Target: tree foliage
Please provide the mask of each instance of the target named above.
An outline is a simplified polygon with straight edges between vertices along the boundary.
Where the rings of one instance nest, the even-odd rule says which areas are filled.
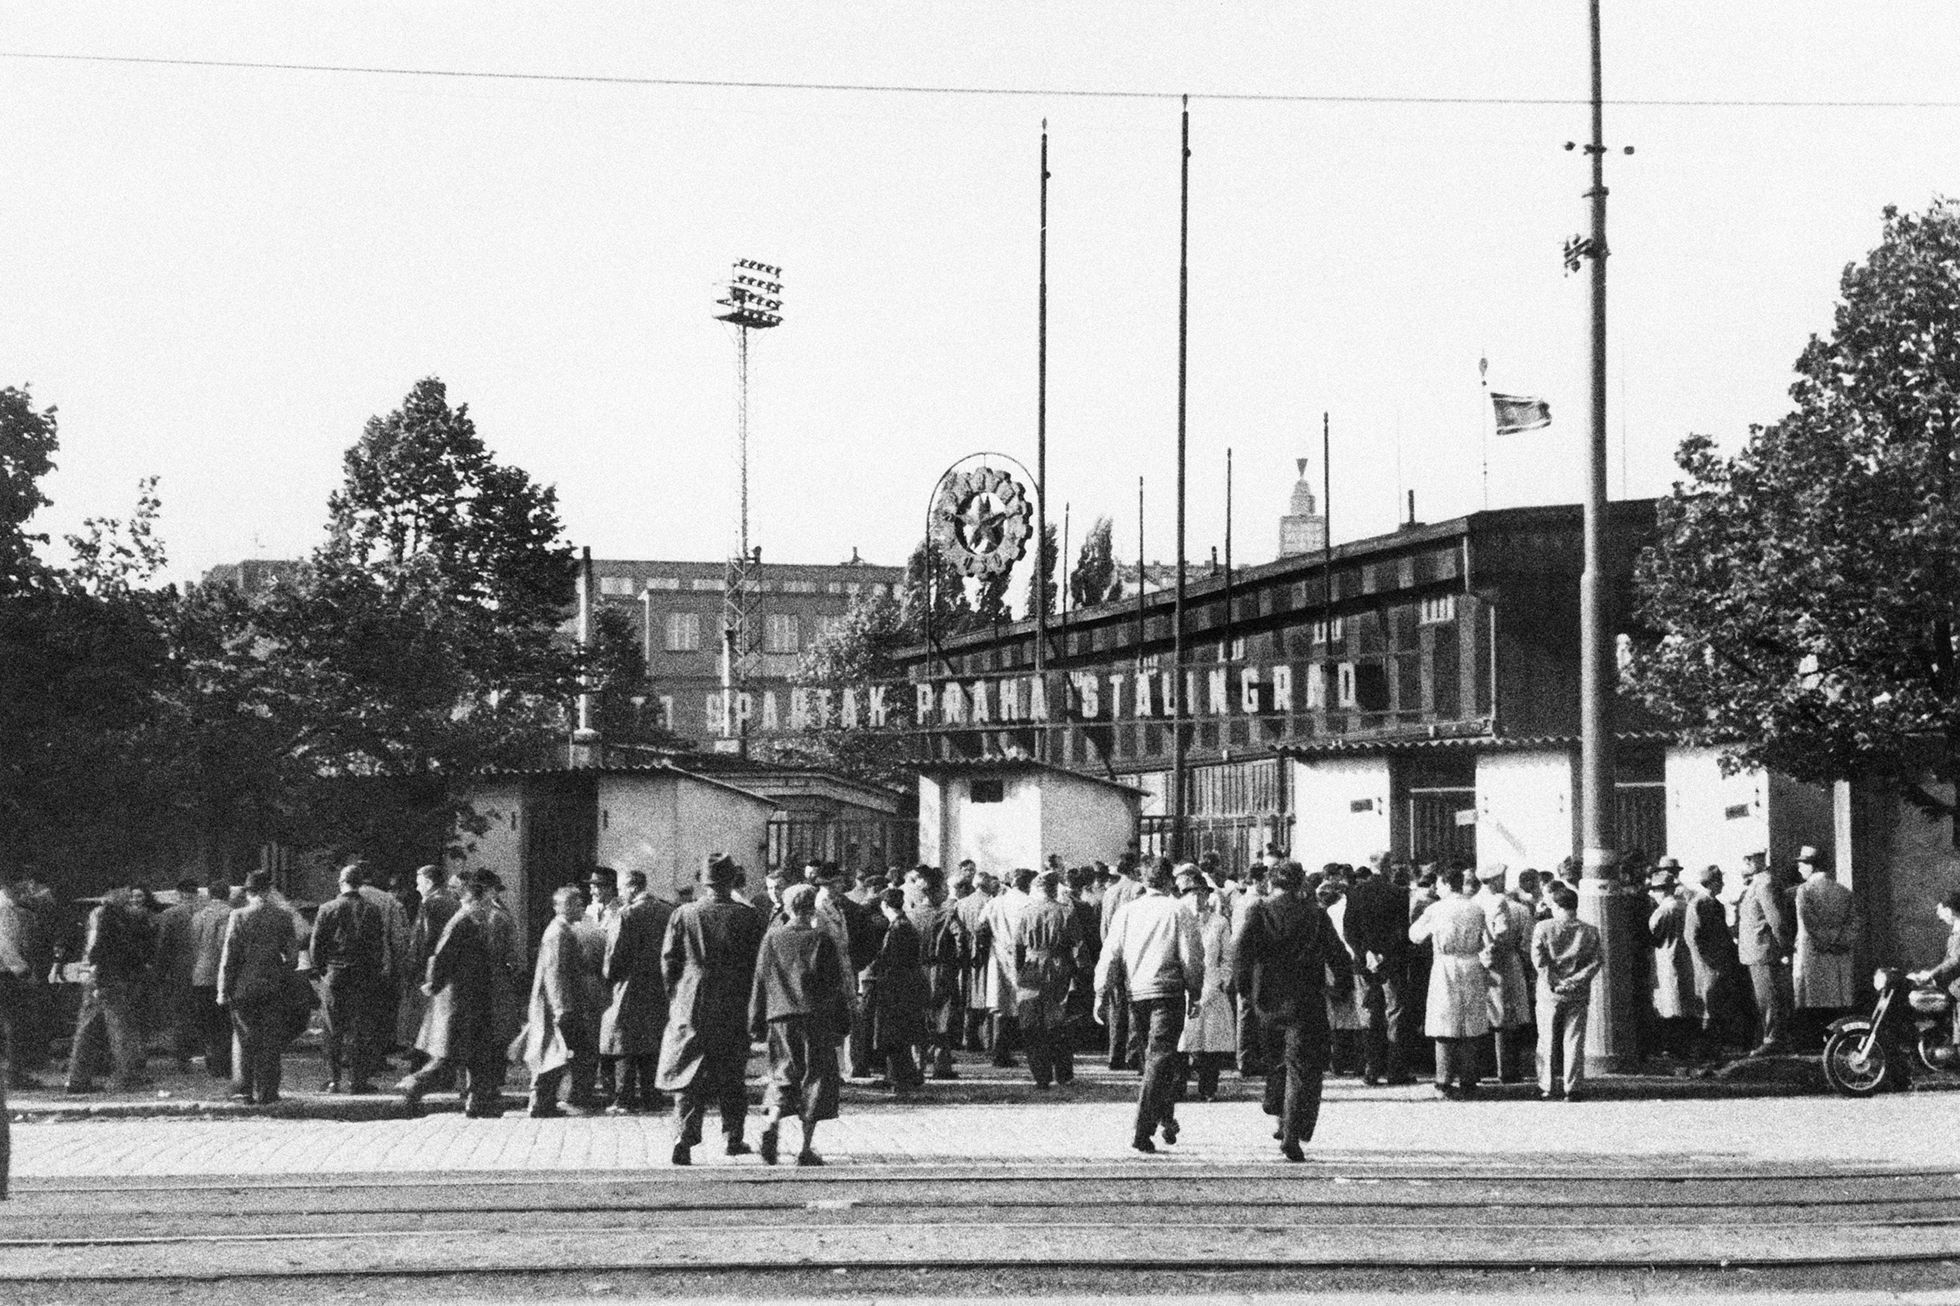
[[[898,599],[864,590],[853,601],[844,618],[825,631],[803,655],[794,679],[798,685],[837,688],[903,681],[907,670],[898,653],[917,641]],[[770,743],[771,754],[779,761],[829,768],[875,784],[902,785],[909,783],[913,747],[908,737],[893,733],[891,727],[910,721],[913,705],[908,695],[895,695],[891,700],[891,725],[881,732],[861,726],[847,729],[837,720]]]
[[[1044,538],[1038,557],[1030,568],[1026,601],[1026,617],[1033,618],[1039,610],[1045,610],[1050,616],[1054,615],[1059,592],[1056,577],[1059,547],[1057,527],[1050,522],[1042,533]]]
[[[53,456],[59,444],[55,408],[36,411],[27,388],[0,387],[0,596],[22,592],[44,576],[46,570],[35,554],[33,545],[46,542],[46,536],[27,533],[26,524],[48,502],[39,483],[54,467]]]
[[[1072,606],[1079,608],[1092,606],[1121,597],[1121,584],[1117,577],[1113,545],[1113,530],[1110,518],[1104,516],[1097,518],[1085,537],[1069,581]]]
[[[1845,268],[1832,334],[1812,338],[1797,361],[1792,410],[1777,423],[1756,427],[1739,453],[1724,457],[1706,435],[1689,437],[1676,456],[1687,477],[1661,505],[1660,539],[1639,561],[1640,617],[1659,636],[1638,650],[1628,677],[1630,690],[1704,739],[1726,745],[1731,763],[1764,765],[1815,783],[1850,778],[1890,782],[1931,810],[1951,811],[1947,797],[1921,781],[1953,781],[1960,758],[1960,488],[1956,481],[1956,413],[1960,413],[1960,207],[1943,199],[1922,215],[1885,210],[1883,241],[1864,262]]]

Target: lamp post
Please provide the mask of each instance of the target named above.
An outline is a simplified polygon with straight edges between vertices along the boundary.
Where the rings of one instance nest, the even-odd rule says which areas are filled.
[[[748,457],[749,429],[748,380],[750,333],[782,324],[781,267],[747,259],[736,260],[717,304],[716,319],[734,325],[737,335],[737,428],[736,451],[738,507],[737,540],[725,570],[721,676],[723,737],[734,740],[737,749],[745,751],[747,721],[737,710],[737,697],[754,672],[756,659],[754,634],[755,596],[753,572],[759,562],[759,552],[751,548],[749,530]]]

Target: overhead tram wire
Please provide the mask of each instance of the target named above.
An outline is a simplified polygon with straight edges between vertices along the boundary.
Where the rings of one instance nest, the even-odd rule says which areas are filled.
[[[800,91],[804,92],[982,97],[1027,97],[1149,101],[1190,99],[1217,102],[1464,107],[1589,107],[1589,97],[1274,93],[1261,92],[1120,90],[1064,87],[1004,87],[659,77],[636,75],[458,69],[0,50],[0,59],[41,62],[498,81],[680,89]],[[1652,97],[1607,100],[1614,108],[1718,109],[1960,110],[1960,100],[1746,99]]]

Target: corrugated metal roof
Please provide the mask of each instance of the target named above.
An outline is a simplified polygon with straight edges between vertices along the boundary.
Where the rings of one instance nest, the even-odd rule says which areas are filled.
[[[481,769],[465,779],[521,778],[578,774],[596,776],[619,775],[651,775],[666,774],[725,789],[773,808],[777,805],[774,801],[725,780],[691,771],[663,760],[642,762],[618,763],[588,767],[548,766],[490,768]]]
[[[1365,738],[1316,738],[1284,741],[1276,749],[1282,756],[1364,755],[1411,751],[1467,750],[1486,751],[1521,751],[1578,747],[1582,741],[1577,734],[1520,736],[1473,734],[1435,737],[1380,736]],[[1616,733],[1615,740],[1620,743],[1672,743],[1680,739],[1676,733],[1665,731],[1633,731]]]
[[[1047,772],[1099,784],[1141,797],[1147,795],[1145,790],[1103,776],[1029,759],[993,756],[983,758],[951,759],[914,763],[913,768],[924,774],[984,774],[1015,771],[1034,771]]]

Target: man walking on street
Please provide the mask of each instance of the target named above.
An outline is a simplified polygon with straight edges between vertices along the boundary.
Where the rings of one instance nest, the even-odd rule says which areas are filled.
[[[245,886],[246,904],[228,915],[216,997],[229,1011],[235,1034],[232,1058],[234,1094],[250,1105],[267,1105],[280,1100],[281,1057],[291,1037],[297,942],[294,914],[269,900],[273,884],[271,872],[261,870],[250,873]]]
[[[480,869],[463,878],[460,905],[451,897],[426,892],[418,912],[418,928],[431,927],[437,918],[444,922],[430,950],[419,989],[426,1003],[416,1042],[424,1063],[396,1085],[412,1109],[427,1091],[452,1075],[462,1073],[465,1115],[473,1119],[503,1115],[502,1086],[507,1045],[499,1035],[496,955],[490,901],[496,880],[491,872]]]
[[[1781,891],[1767,867],[1766,853],[1748,854],[1747,885],[1738,910],[1738,950],[1741,963],[1748,968],[1761,1021],[1761,1041],[1749,1055],[1760,1056],[1784,1053],[1788,1047],[1788,1027],[1794,1000],[1789,962],[1797,927]]]
[[[1174,879],[1170,862],[1160,858],[1152,866],[1142,894],[1123,905],[1112,921],[1095,978],[1099,1004],[1113,992],[1127,993],[1129,1018],[1144,1036],[1143,1071],[1131,1146],[1140,1152],[1156,1152],[1153,1135],[1161,1128],[1164,1143],[1175,1144],[1179,1131],[1174,1106],[1182,1076],[1177,1048],[1188,1005],[1202,992],[1204,977],[1203,954],[1195,920],[1172,895]]]
[[[94,1040],[106,1036],[113,1067],[108,1087],[115,1092],[150,1083],[142,1073],[144,1051],[135,1009],[137,989],[151,959],[153,939],[146,922],[139,919],[131,889],[112,889],[90,913],[83,959],[91,967],[73,1037],[66,1091],[77,1094],[92,1092]]]
[[[325,1053],[329,1073],[323,1092],[340,1092],[344,1084],[354,1095],[376,1092],[369,1079],[378,1061],[379,1049],[374,1021],[379,1007],[376,990],[383,981],[388,944],[386,922],[380,910],[360,893],[364,871],[355,863],[340,871],[338,896],[322,905],[317,912],[310,949],[314,972],[324,977]]]
[[[1256,1017],[1266,1045],[1264,1111],[1280,1121],[1275,1136],[1287,1161],[1304,1161],[1302,1145],[1314,1136],[1331,1045],[1325,986],[1330,973],[1335,984],[1352,990],[1354,977],[1351,958],[1323,909],[1299,894],[1304,877],[1297,863],[1287,861],[1269,870],[1270,894],[1243,904],[1245,919],[1236,947],[1237,988]]]
[[[596,1028],[574,926],[585,913],[584,899],[576,885],[559,887],[553,898],[554,914],[540,941],[530,996],[524,1055],[534,1077],[528,1112],[533,1118],[565,1115],[558,1102],[559,1086],[569,1076],[572,1086],[568,1105],[583,1111],[594,1105],[581,1087],[588,1083],[595,1053],[592,1038]]]
[[[671,1000],[659,1056],[658,1088],[679,1095],[671,1160],[676,1165],[691,1164],[691,1148],[702,1142],[704,1117],[711,1105],[719,1112],[727,1156],[743,1155],[750,1150],[743,1137],[747,1107],[745,1079],[749,1050],[748,1008],[758,951],[766,928],[760,913],[732,898],[737,869],[729,857],[710,856],[705,869],[706,895],[675,910],[663,941],[660,966]]]
[[[1538,976],[1537,1010],[1539,1087],[1541,1099],[1550,1100],[1563,1094],[1567,1101],[1578,1101],[1583,1091],[1585,1064],[1584,1046],[1589,1008],[1590,984],[1601,967],[1602,955],[1598,929],[1577,919],[1577,894],[1566,884],[1554,882],[1546,890],[1554,915],[1535,925],[1531,951]]]

